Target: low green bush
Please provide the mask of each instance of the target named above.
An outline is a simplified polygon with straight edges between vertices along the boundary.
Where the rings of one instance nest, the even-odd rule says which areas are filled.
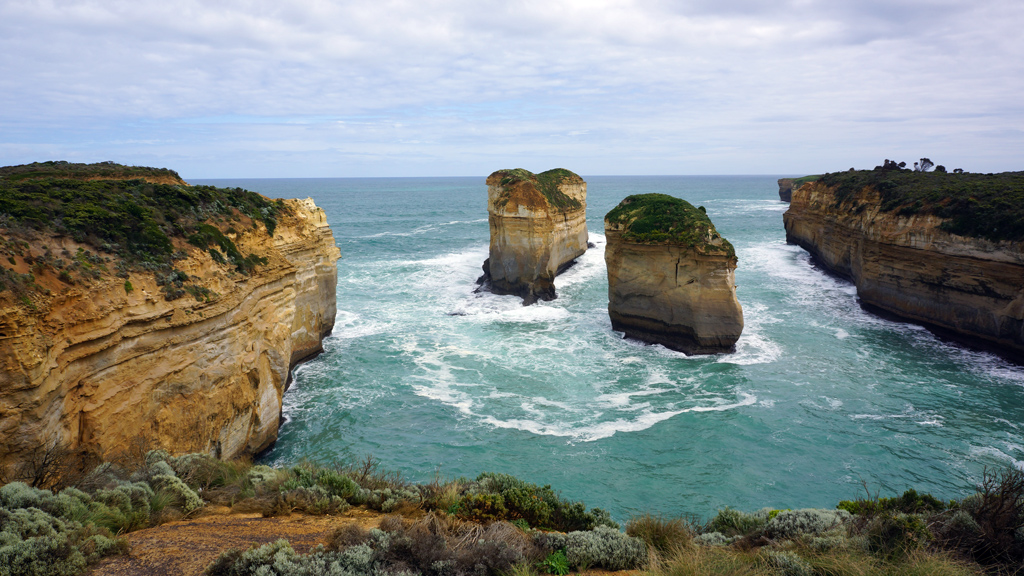
[[[571,568],[601,568],[611,570],[633,569],[642,566],[647,561],[647,547],[643,540],[625,534],[607,526],[599,526],[590,531],[574,531],[567,534],[555,533],[537,533],[534,538],[538,546],[551,551],[564,550]]]
[[[524,519],[532,526],[566,531],[589,530],[597,526],[608,526],[618,529],[618,525],[613,521],[607,512],[599,508],[594,508],[588,511],[583,503],[564,500],[548,485],[542,486],[524,481],[508,474],[490,473],[482,473],[468,489],[469,494],[495,494],[501,496],[501,505],[505,507],[507,516],[501,519]],[[460,510],[464,504],[460,501]]]
[[[909,514],[939,512],[947,509],[947,504],[929,494],[919,494],[913,489],[908,489],[901,496],[892,498],[878,497],[872,499],[846,500],[842,501],[837,505],[837,509],[845,510],[851,514],[869,516],[885,512],[897,512]]]
[[[35,489],[16,481],[0,488],[0,576],[69,576],[81,573],[90,564],[107,555],[121,553],[127,549],[124,541],[111,538],[111,532],[95,521],[95,508],[108,509],[102,502],[95,502],[87,495],[75,489],[67,489],[55,496],[51,491]],[[131,495],[121,492],[113,499],[131,508]]]
[[[566,576],[570,571],[570,567],[569,562],[564,550],[558,550],[551,553],[543,560],[537,563],[538,568],[549,574],[553,574],[557,576]]]
[[[767,536],[774,539],[790,539],[804,535],[819,535],[834,530],[842,528],[851,517],[850,513],[844,510],[810,509],[782,511],[764,525],[764,531]]]
[[[874,552],[887,556],[902,555],[921,548],[929,543],[933,537],[925,521],[920,515],[898,513],[883,513],[874,517],[867,526],[866,533],[870,549]]]
[[[894,212],[904,217],[919,214],[932,214],[948,220],[941,225],[942,230],[965,236],[986,238],[995,241],[1024,239],[1024,172],[1008,172],[995,174],[923,172],[878,167],[873,170],[850,171],[824,174],[817,181],[835,189],[837,207],[866,187],[874,188],[880,195],[880,209],[885,212]]]
[[[815,572],[811,565],[797,554],[791,551],[769,550],[763,552],[759,558],[760,562],[764,565],[773,569],[783,576],[814,576]]]
[[[778,515],[780,511],[766,508],[753,513],[747,513],[726,507],[718,512],[707,525],[706,532],[719,532],[726,536],[741,536],[751,534],[764,528],[767,523]]]

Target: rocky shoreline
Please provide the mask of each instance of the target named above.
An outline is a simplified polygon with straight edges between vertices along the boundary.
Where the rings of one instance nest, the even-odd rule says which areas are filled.
[[[927,212],[885,211],[879,190],[866,186],[842,197],[834,186],[815,181],[794,191],[790,208],[784,215],[787,243],[800,245],[825,269],[855,283],[860,302],[867,308],[924,325],[970,346],[995,350],[1020,362],[1024,356],[1024,243],[1017,241],[997,241],[947,232],[943,227],[948,219]]]

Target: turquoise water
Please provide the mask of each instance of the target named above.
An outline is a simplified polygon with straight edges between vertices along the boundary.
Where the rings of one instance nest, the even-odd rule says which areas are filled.
[[[608,509],[620,520],[639,512],[708,515],[727,505],[741,509],[826,507],[869,490],[889,495],[914,486],[948,499],[968,494],[986,466],[1024,465],[1022,368],[940,341],[922,328],[880,319],[859,309],[853,286],[813,268],[804,250],[785,244],[780,202],[774,177],[588,177],[588,226],[594,247],[556,281],[559,299],[524,308],[517,297],[473,293],[489,245],[484,178],[212,180],[201,183],[241,186],[275,197],[313,197],[325,211],[344,258],[338,263],[338,322],[320,357],[298,368],[286,398],[280,440],[264,460],[272,464],[373,455],[416,482],[499,470],[559,489],[564,496]],[[602,216],[627,194],[665,192],[704,206],[720,232],[735,245],[739,259],[736,276],[746,327],[735,354],[693,357],[621,339],[608,322]]]

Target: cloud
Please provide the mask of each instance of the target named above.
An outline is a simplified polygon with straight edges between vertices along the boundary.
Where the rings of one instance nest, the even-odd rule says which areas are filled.
[[[174,167],[197,177],[240,176],[486,174],[504,158],[517,158],[541,170],[566,158],[578,172],[791,172],[877,164],[880,157],[951,155],[990,169],[1012,169],[1024,148],[1019,133],[999,131],[1024,119],[1018,99],[1024,85],[1024,44],[1015,28],[1024,18],[1024,7],[1012,1],[707,1],[555,0],[507,2],[422,0],[281,3],[265,1],[10,1],[0,4],[0,152],[7,163],[63,157],[178,162]]]

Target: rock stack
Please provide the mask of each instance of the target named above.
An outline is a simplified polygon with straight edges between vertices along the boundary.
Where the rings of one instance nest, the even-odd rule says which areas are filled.
[[[521,296],[525,306],[540,300],[553,300],[556,296],[554,278],[586,251],[588,238],[586,223],[586,183],[581,177],[566,169],[554,169],[536,175],[523,169],[498,170],[487,178],[490,237],[489,257],[484,263],[480,284],[489,284],[491,292]]]
[[[732,352],[743,328],[742,309],[736,297],[734,276],[737,260],[732,245],[719,235],[703,208],[696,208],[684,200],[662,194],[642,194],[627,197],[605,217],[606,258],[609,286],[609,312],[614,330],[624,332],[627,337],[658,344],[689,354]]]

